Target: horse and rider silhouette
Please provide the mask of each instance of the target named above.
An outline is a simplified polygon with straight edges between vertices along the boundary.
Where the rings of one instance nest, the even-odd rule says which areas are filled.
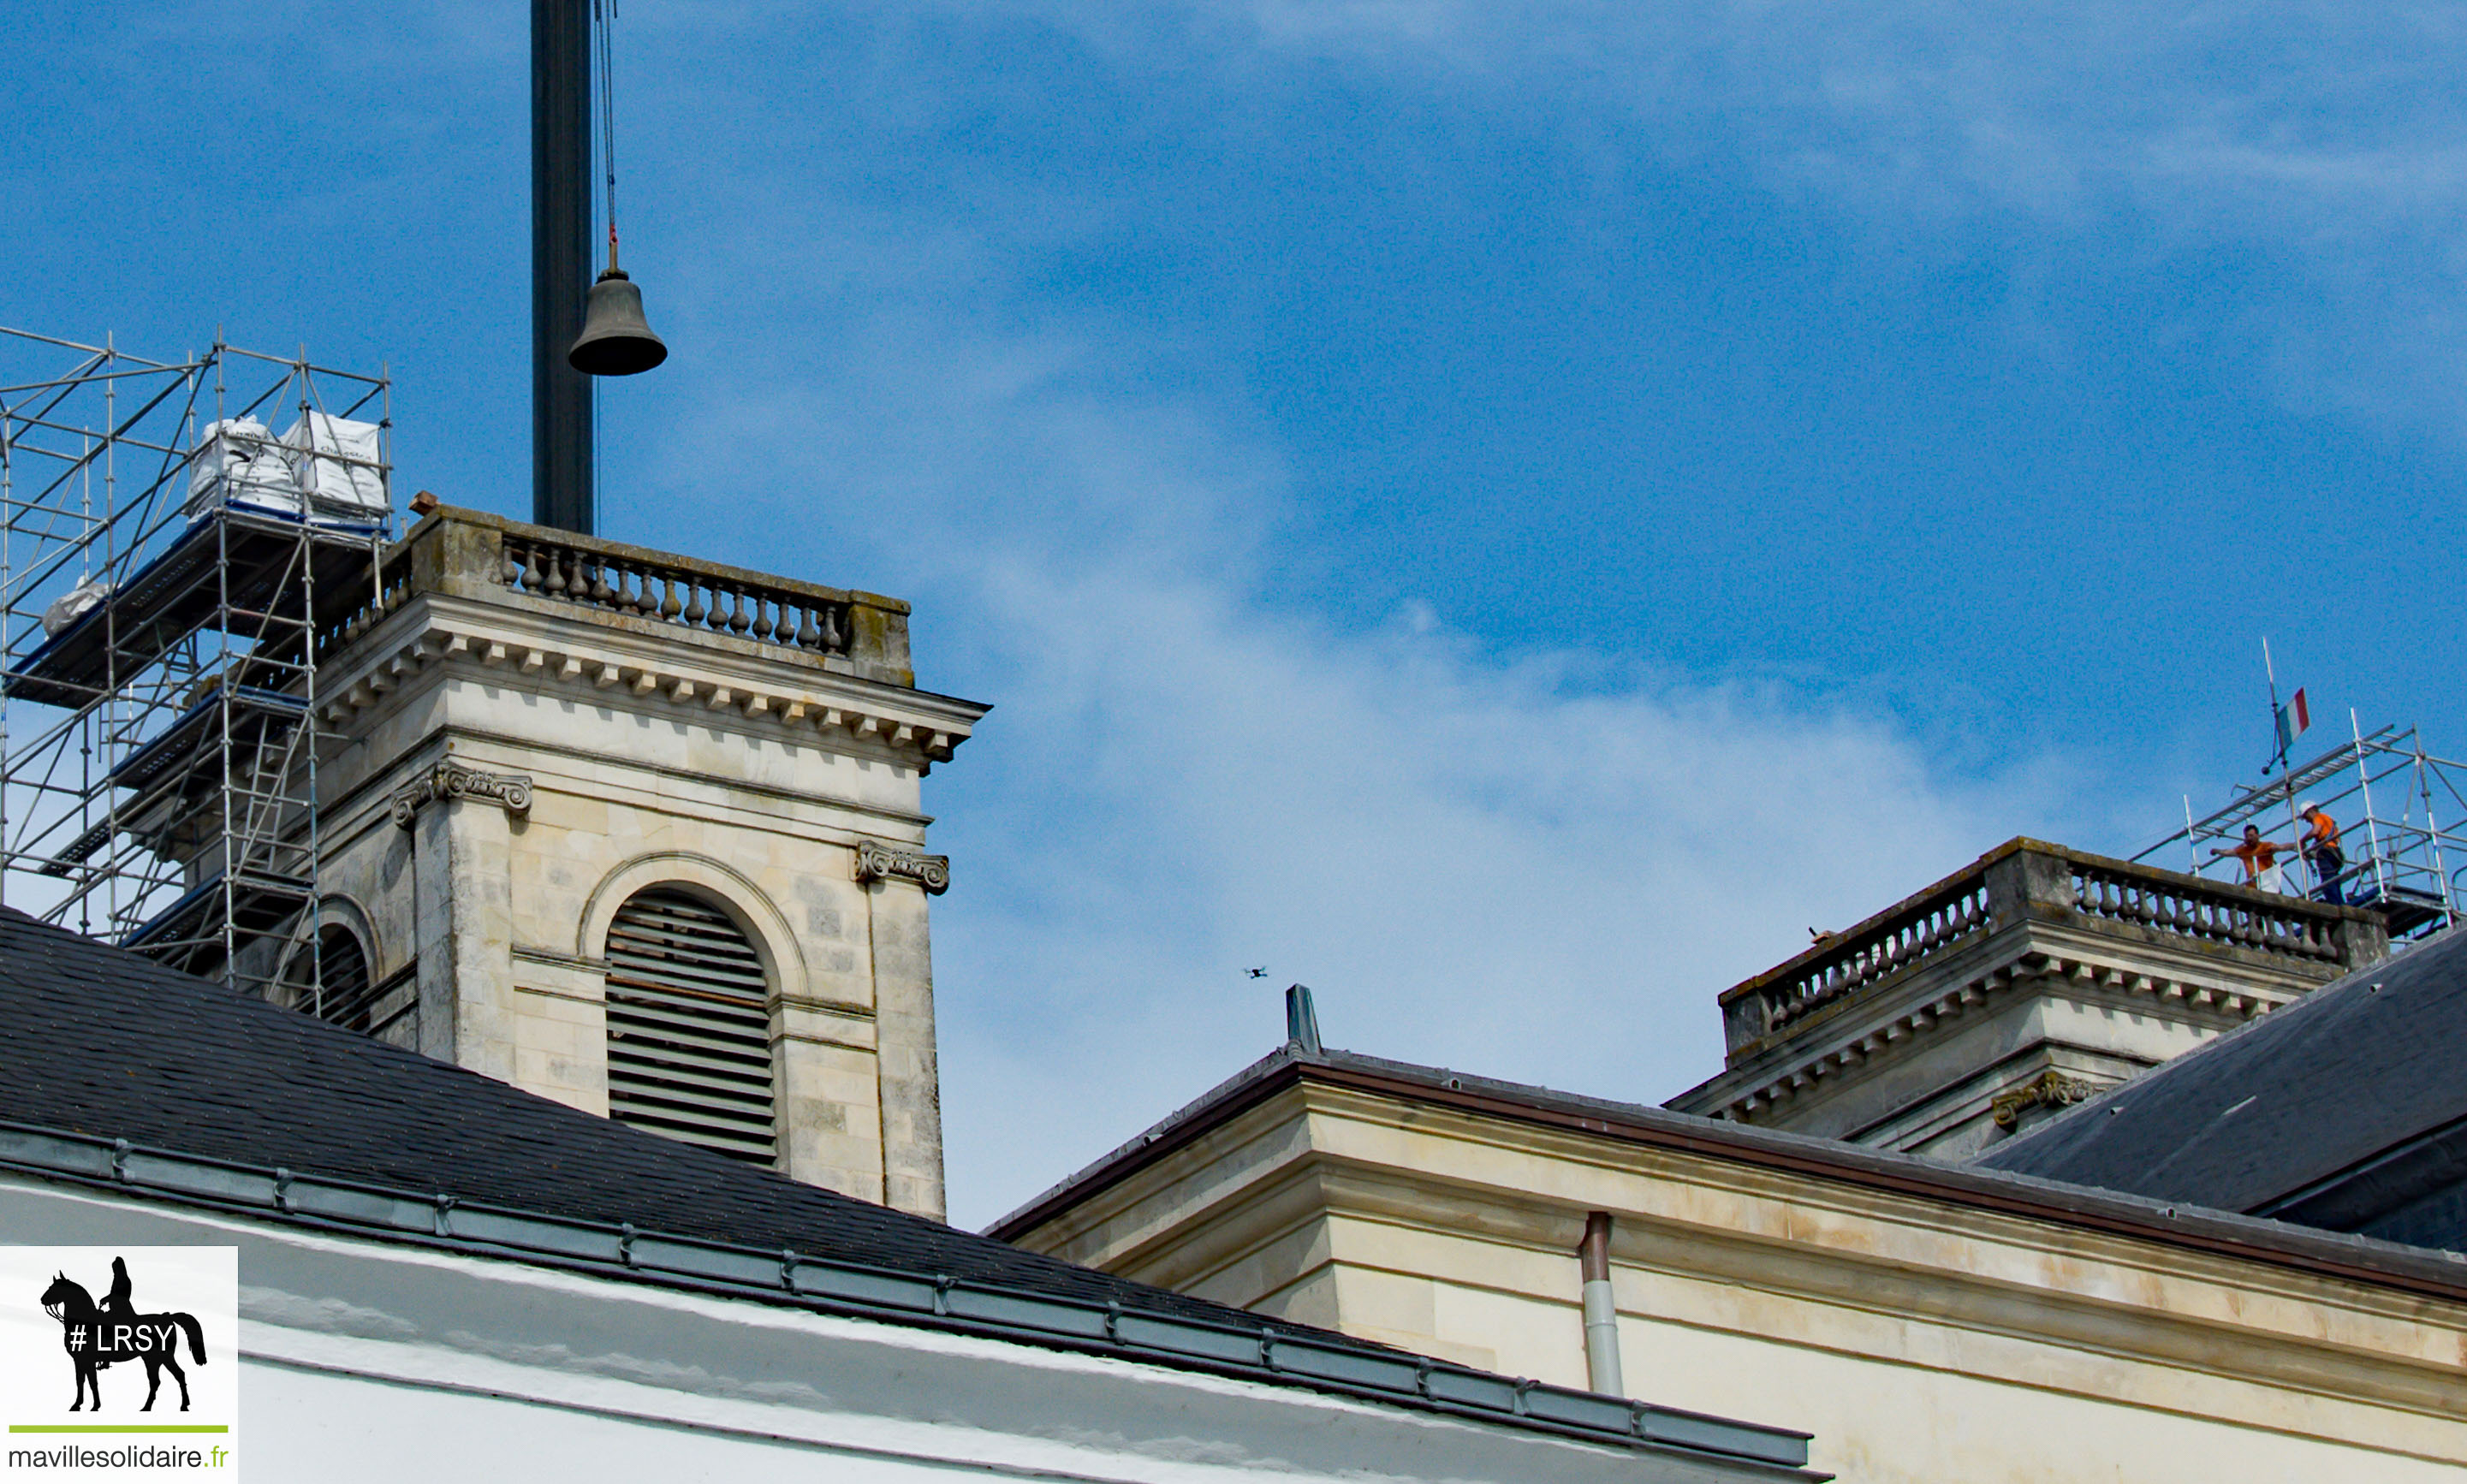
[[[113,1281],[102,1304],[98,1306],[84,1288],[58,1272],[40,1299],[48,1315],[63,1324],[63,1344],[76,1371],[77,1389],[71,1411],[82,1409],[90,1391],[95,1410],[102,1408],[98,1371],[116,1362],[142,1360],[148,1373],[148,1393],[141,1410],[150,1410],[159,1391],[161,1368],[168,1366],[181,1390],[180,1410],[189,1410],[190,1401],[185,1374],[177,1359],[176,1334],[186,1332],[195,1364],[207,1363],[199,1322],[187,1313],[136,1314],[131,1301],[131,1281],[123,1259],[112,1259]]]

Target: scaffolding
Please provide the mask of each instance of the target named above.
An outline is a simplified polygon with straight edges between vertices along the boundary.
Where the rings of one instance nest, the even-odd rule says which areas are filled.
[[[325,986],[317,931],[318,636],[368,597],[390,528],[389,380],[224,346],[170,362],[0,326],[0,903],[250,991],[321,1011]],[[287,416],[296,420],[280,436],[265,425]]]
[[[2238,789],[2226,806],[2198,820],[2186,799],[2185,826],[2133,857],[2138,862],[2170,866],[2182,850],[2194,875],[2231,871],[2241,880],[2242,865],[2222,853],[2239,843],[2248,823],[2266,838],[2300,842],[2307,832],[2297,809],[2315,802],[2338,823],[2344,865],[2325,879],[2314,861],[2305,858],[2284,867],[2291,889],[2300,878],[2304,895],[2376,910],[2385,919],[2393,941],[2418,938],[2458,922],[2467,904],[2456,875],[2467,867],[2467,766],[2428,753],[2415,727],[2388,726],[2366,734],[2350,711],[2351,739],[2306,761],[2291,764],[2261,783]]]

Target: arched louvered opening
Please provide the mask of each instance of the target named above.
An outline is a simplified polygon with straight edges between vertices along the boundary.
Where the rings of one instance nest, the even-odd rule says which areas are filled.
[[[306,944],[294,953],[284,978],[292,1006],[333,1023],[367,1034],[372,1028],[372,1016],[376,999],[368,957],[357,936],[348,928],[331,922],[319,931],[313,955]]]
[[[617,911],[608,936],[606,1005],[610,1111],[616,1120],[760,1165],[776,1166],[775,1081],[766,975],[758,954],[731,918],[703,900],[674,888],[653,888],[635,894]]]

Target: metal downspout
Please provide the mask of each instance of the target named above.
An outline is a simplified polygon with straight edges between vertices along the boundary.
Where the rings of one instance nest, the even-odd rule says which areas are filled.
[[[1621,1368],[1617,1308],[1610,1272],[1609,1252],[1612,1220],[1608,1212],[1589,1212],[1579,1251],[1585,1347],[1590,1389],[1598,1394],[1626,1396]]]

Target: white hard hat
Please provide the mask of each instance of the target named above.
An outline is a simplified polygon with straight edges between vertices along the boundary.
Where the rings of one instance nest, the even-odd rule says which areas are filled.
[[[2318,810],[2319,806],[2317,801],[2309,799],[2297,804],[2297,812],[2302,815],[2310,815]]]

